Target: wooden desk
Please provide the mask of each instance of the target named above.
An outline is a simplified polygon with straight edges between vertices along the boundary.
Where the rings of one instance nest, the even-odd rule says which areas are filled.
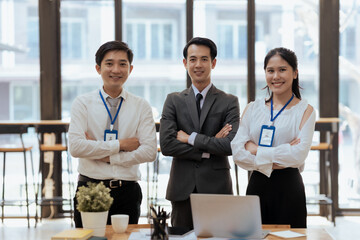
[[[39,125],[69,125],[70,122],[69,121],[57,120],[37,120],[35,121],[0,121],[0,125],[27,125],[31,127],[33,127]]]
[[[108,240],[127,240],[131,233],[139,231],[140,228],[148,228],[151,226],[148,224],[130,224],[128,227],[127,231],[124,233],[119,234],[115,233],[114,232],[111,225],[107,225],[105,236],[106,236]],[[298,240],[328,240],[333,238],[323,229],[321,228],[311,228],[309,229],[291,229],[291,231],[301,233],[306,235],[306,237],[300,237],[294,239]],[[288,230],[290,229],[283,226],[277,225],[263,225],[263,229],[265,229],[273,231],[273,232],[278,231],[283,231]],[[269,234],[265,239],[266,240],[277,240],[284,239]]]
[[[340,121],[340,119],[336,117],[332,117],[328,118],[320,118],[315,122],[318,123],[339,123]]]

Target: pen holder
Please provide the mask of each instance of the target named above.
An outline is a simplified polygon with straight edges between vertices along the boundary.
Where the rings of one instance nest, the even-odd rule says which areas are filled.
[[[168,230],[166,221],[169,217],[164,210],[160,210],[157,212],[151,207],[152,214],[151,219],[152,220],[151,227],[151,239],[154,240],[167,240],[169,239],[168,234]]]

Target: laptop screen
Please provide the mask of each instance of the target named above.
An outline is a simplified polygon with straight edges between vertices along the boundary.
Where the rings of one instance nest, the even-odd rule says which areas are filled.
[[[210,194],[191,194],[190,196],[195,235],[199,237],[216,237],[235,238],[258,239],[262,239],[262,230],[261,221],[260,202],[258,196],[241,196]]]

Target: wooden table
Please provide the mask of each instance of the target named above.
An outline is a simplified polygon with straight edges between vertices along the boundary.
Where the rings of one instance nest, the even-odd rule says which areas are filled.
[[[39,125],[69,125],[70,122],[69,121],[57,120],[44,120],[26,121],[19,121],[14,120],[10,121],[0,121],[0,125],[27,125],[31,127],[33,127]]]
[[[333,239],[324,229],[320,228],[298,229],[291,229],[287,226],[277,225],[263,225],[263,229],[271,230],[272,232],[289,230],[307,235],[304,237],[293,238],[291,239],[300,240],[326,240]],[[106,232],[105,236],[106,236],[108,240],[127,240],[131,233],[139,231],[140,228],[150,228],[150,224],[130,224],[128,227],[127,231],[124,233],[119,234],[115,233],[114,232],[111,225],[107,225]],[[280,238],[269,234],[265,239],[266,240],[272,240],[283,239],[285,238]]]

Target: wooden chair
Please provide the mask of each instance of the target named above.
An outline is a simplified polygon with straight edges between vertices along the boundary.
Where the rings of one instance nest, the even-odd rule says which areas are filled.
[[[30,154],[32,175],[33,177],[34,193],[35,191],[35,186],[34,171],[32,153],[32,146],[25,146],[23,138],[23,134],[28,133],[28,125],[0,125],[0,134],[9,136],[5,139],[10,143],[0,145],[0,150],[3,154],[2,194],[1,204],[2,212],[1,218],[3,223],[4,219],[4,206],[26,206],[27,213],[26,217],[28,222],[28,227],[30,227],[30,222],[29,205],[32,203],[29,199],[28,179],[27,160],[26,153],[29,152]],[[5,192],[6,168],[6,153],[23,153],[23,161],[24,169],[25,177],[24,175],[25,193],[25,200],[22,199],[18,200],[5,200]]]
[[[39,179],[38,187],[36,193],[36,202],[37,206],[51,206],[49,207],[57,206],[70,205],[70,218],[73,219],[73,206],[72,201],[74,189],[74,185],[71,179],[73,174],[72,167],[71,155],[68,151],[68,144],[67,137],[68,125],[48,124],[44,125],[39,125],[35,128],[38,135],[40,157],[39,172],[38,171]],[[45,184],[44,180],[51,179],[51,176],[42,177],[43,170],[45,166],[45,152],[50,152],[59,153],[60,158],[62,159],[62,152],[66,152],[66,163],[67,181],[69,193],[69,198],[65,198],[62,196],[55,196],[48,198],[42,195]],[[51,134],[55,134],[56,139],[54,144],[48,144],[44,142],[44,138],[45,134]],[[49,172],[51,173],[54,167],[53,166],[54,162],[49,162]],[[42,214],[40,214],[40,221],[42,218]],[[57,158],[55,157],[51,160],[53,161]],[[61,162],[59,166],[62,166],[62,160]],[[62,184],[60,187],[62,188]]]

